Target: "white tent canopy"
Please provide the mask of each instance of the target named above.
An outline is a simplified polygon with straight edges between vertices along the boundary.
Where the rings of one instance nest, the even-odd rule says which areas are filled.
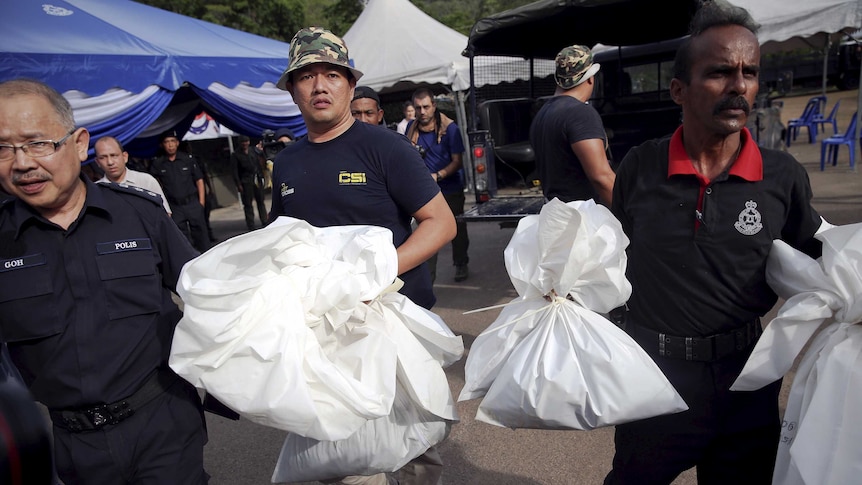
[[[453,91],[463,91],[469,89],[469,62],[461,54],[467,44],[467,37],[437,21],[406,0],[368,0],[366,8],[343,37],[356,67],[365,74],[359,83],[368,86],[381,93],[413,89],[418,84],[439,84],[450,86]]]
[[[730,0],[732,4],[746,8],[761,26],[757,36],[762,46],[762,52],[766,52],[792,48],[798,45],[806,44],[813,47],[822,47],[826,56],[829,43],[840,39],[843,34],[856,31],[862,27],[862,0]],[[857,110],[862,113],[862,89],[857,97]],[[826,61],[824,56],[824,68],[823,95],[826,91],[826,81],[825,77]]]
[[[822,33],[831,34],[858,29],[862,24],[862,0],[729,0],[732,4],[746,8],[761,26],[758,37],[761,44],[772,42],[782,42],[795,38],[808,38]]]

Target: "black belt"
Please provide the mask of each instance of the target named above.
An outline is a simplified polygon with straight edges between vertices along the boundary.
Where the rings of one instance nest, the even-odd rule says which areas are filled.
[[[193,194],[183,198],[177,199],[171,197],[167,197],[170,204],[175,205],[184,205],[192,202],[193,201],[199,201],[199,194]]]
[[[114,403],[98,405],[92,407],[73,410],[50,410],[50,416],[54,424],[69,431],[77,432],[97,430],[107,425],[116,424],[133,415],[135,411],[154,399],[168,389],[178,378],[176,374],[167,370],[159,369],[151,375],[138,391],[127,398]]]
[[[646,350],[652,352],[657,351],[659,356],[676,359],[707,362],[716,361],[746,349],[755,342],[763,330],[759,317],[739,328],[729,332],[703,337],[681,337],[658,332],[626,321],[625,330]]]

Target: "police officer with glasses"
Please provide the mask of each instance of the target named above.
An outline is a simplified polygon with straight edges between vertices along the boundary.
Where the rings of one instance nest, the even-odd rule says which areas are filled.
[[[159,197],[120,184],[95,184],[81,174],[81,161],[86,160],[90,136],[86,128],[75,127],[72,109],[67,100],[49,86],[34,80],[14,80],[0,83],[0,186],[13,197],[0,204],[0,341],[7,344],[10,356],[34,399],[47,407],[52,422],[54,456],[58,478],[65,484],[117,485],[134,483],[199,484],[208,482],[203,466],[203,447],[207,439],[201,401],[195,388],[172,372],[167,365],[173,331],[182,314],[171,297],[183,265],[198,254],[164,210]]]

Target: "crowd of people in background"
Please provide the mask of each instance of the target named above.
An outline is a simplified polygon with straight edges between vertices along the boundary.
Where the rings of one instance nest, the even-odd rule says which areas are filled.
[[[247,231],[266,226],[270,212],[265,200],[272,189],[271,177],[275,155],[298,138],[290,128],[284,127],[265,131],[258,137],[243,135],[234,136],[231,150],[226,142],[221,143],[216,153],[202,155],[196,147],[197,141],[187,141],[174,129],[160,134],[157,156],[141,157],[129,153],[118,139],[108,136],[100,138],[94,145],[95,155],[81,165],[81,172],[96,183],[122,183],[143,188],[161,195],[166,210],[199,251],[204,251],[217,242],[210,220],[211,211],[222,206],[216,193],[216,179],[224,176],[223,184],[233,188],[243,209]],[[446,153],[436,154],[438,143],[412,141],[414,148],[425,158],[430,149],[432,156],[426,163],[433,178],[439,181],[450,199],[463,193],[465,179],[461,162],[451,162],[463,156],[464,149],[457,125],[439,111],[434,119],[444,116],[449,133],[441,146]],[[399,122],[386,123],[382,99],[372,87],[356,86],[351,103],[351,114],[358,120],[407,135],[407,128],[417,118],[413,98],[420,93],[431,102],[436,112],[436,94],[424,87],[399,104],[403,118]],[[458,236],[453,243],[457,282],[467,278],[467,245],[466,224],[458,221]],[[166,192],[162,184],[173,184],[177,174],[186,173],[182,168],[172,175],[163,170],[165,158],[188,165],[191,180],[179,183],[195,190],[173,187]],[[463,213],[463,203],[456,200],[450,204],[455,216]],[[436,277],[436,254],[428,261],[433,281]],[[203,205],[203,219],[199,217],[196,205],[187,203],[193,198]],[[179,212],[175,217],[170,209],[171,200],[184,202],[178,205]],[[441,175],[446,173],[450,162],[449,179],[443,183]],[[219,167],[223,173],[213,173],[213,164]],[[178,190],[183,193],[178,198],[174,193]],[[202,192],[198,190],[198,183],[203,185]]]

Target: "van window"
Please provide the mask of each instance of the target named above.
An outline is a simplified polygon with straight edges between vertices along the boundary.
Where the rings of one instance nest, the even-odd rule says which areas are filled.
[[[623,67],[622,94],[635,94],[665,90],[669,89],[671,80],[673,76],[673,67],[672,62],[659,62],[627,67]],[[630,79],[630,90],[626,90],[625,78]]]

